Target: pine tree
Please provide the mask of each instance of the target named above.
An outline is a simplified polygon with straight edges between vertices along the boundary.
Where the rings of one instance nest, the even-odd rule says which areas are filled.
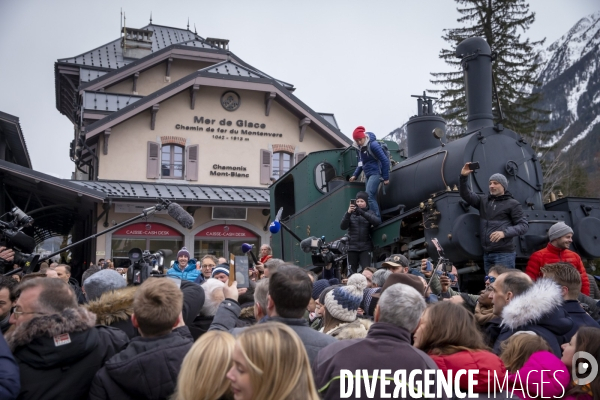
[[[538,86],[536,79],[541,67],[537,57],[536,48],[541,47],[545,40],[531,42],[528,38],[522,41],[521,37],[535,20],[535,14],[529,11],[529,6],[525,0],[456,0],[459,5],[457,9],[462,16],[456,21],[466,26],[453,29],[445,29],[443,38],[451,45],[451,49],[441,49],[440,56],[446,63],[454,68],[453,72],[432,73],[432,83],[443,86],[443,89],[434,91],[440,95],[438,104],[451,129],[460,127],[463,133],[466,126],[467,114],[463,74],[460,61],[455,55],[456,46],[465,39],[475,36],[484,38],[496,54],[492,67],[501,109],[504,115],[503,125],[538,143],[543,143],[544,136],[550,132],[540,132],[537,128],[549,113],[535,106],[541,95],[531,90]],[[499,112],[494,98],[494,118],[499,123]]]

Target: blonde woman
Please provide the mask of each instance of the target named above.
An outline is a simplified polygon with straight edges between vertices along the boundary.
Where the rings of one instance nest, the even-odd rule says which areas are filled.
[[[307,354],[303,344],[291,328],[281,323],[270,322],[253,326],[246,329],[238,336],[233,353],[233,365],[227,374],[235,400],[319,400],[315,386]]]
[[[187,354],[183,361],[178,379],[176,391],[170,400],[228,400],[233,398],[230,388],[230,383],[226,376],[227,372],[230,368],[235,341],[234,337],[229,332],[217,331],[210,331],[201,336],[195,343]]]

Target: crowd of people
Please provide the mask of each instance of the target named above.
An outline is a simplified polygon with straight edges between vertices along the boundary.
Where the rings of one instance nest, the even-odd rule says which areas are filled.
[[[449,276],[429,269],[424,259],[420,268],[410,268],[408,260],[401,254],[392,255],[377,269],[370,267],[353,274],[343,283],[272,257],[268,244],[261,248],[260,272],[253,277],[249,288],[238,288],[236,281],[229,285],[229,265],[209,254],[196,263],[185,248],[179,251],[176,262],[164,277],[149,277],[140,285],[129,285],[121,274],[111,268],[87,270],[81,287],[71,282],[69,266],[56,264],[19,282],[7,276],[0,279],[0,326],[4,335],[0,340],[0,398],[5,399],[267,399],[335,399],[342,398],[342,371],[351,371],[357,398],[373,392],[378,399],[393,392],[379,379],[370,384],[359,375],[371,377],[381,371],[441,370],[445,375],[461,369],[478,369],[476,386],[470,388],[482,398],[536,398],[542,390],[545,397],[576,399],[600,399],[600,377],[581,385],[570,372],[578,363],[573,354],[585,352],[600,360],[600,326],[597,321],[597,300],[582,293],[583,274],[569,262],[546,263],[533,274],[499,265],[491,266],[484,280],[485,290],[476,294],[460,293]],[[467,376],[457,381],[454,392],[469,390]],[[549,235],[562,237],[569,231],[559,224]],[[420,397],[410,386],[406,398]]]
[[[239,288],[228,260],[208,254],[196,261],[184,246],[164,275],[147,277],[137,285],[107,259],[87,268],[79,282],[72,277],[69,265],[44,263],[36,274],[0,276],[0,399],[38,399],[303,400],[359,398],[420,398],[437,381],[425,378],[424,371],[433,371],[447,377],[463,369],[476,372],[456,377],[449,393],[436,394],[435,398],[463,398],[468,390],[483,398],[560,398],[572,400],[600,400],[600,381],[597,364],[600,358],[599,291],[594,277],[588,275],[578,255],[569,250],[574,231],[561,221],[548,230],[548,246],[532,255],[524,272],[515,268],[515,254],[511,239],[529,228],[520,208],[507,190],[508,182],[500,173],[490,176],[490,197],[473,194],[465,183],[471,171],[467,163],[461,172],[460,195],[481,213],[481,236],[485,274],[479,294],[459,291],[457,268],[438,270],[426,258],[415,268],[403,254],[392,254],[377,268],[372,267],[370,229],[382,222],[372,198],[373,186],[388,183],[389,170],[381,165],[383,149],[366,147],[377,141],[360,126],[353,134],[362,150],[361,158],[367,177],[367,191],[358,193],[341,220],[341,229],[349,230],[348,277],[341,282],[326,267],[306,269],[274,257],[268,244],[261,245],[259,259],[249,273],[247,287]],[[11,261],[10,250],[0,247],[0,258]]]

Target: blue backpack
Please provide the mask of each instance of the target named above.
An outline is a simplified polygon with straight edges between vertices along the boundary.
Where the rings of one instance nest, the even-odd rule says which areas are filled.
[[[397,162],[392,158],[391,153],[385,141],[381,140],[376,140],[377,143],[379,143],[384,153],[388,159],[390,163],[390,169],[389,167],[390,171],[392,168]],[[373,141],[370,141],[368,146],[367,147],[367,151],[370,156],[375,159],[380,163],[382,162],[378,159],[378,158],[373,152],[371,148],[371,143],[372,145]]]

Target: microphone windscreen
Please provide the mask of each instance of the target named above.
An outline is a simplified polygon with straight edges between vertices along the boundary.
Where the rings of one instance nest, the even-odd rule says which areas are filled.
[[[308,253],[312,251],[312,246],[319,247],[321,246],[320,239],[317,238],[313,236],[314,237],[309,237],[305,239],[300,242],[300,246],[303,252]]]
[[[160,249],[156,252],[160,252],[161,253],[163,257],[168,257],[172,255],[173,253],[173,251],[169,249]]]
[[[281,227],[281,226],[280,222],[276,220],[271,223],[269,227],[269,231],[274,234],[278,233],[280,231]]]
[[[182,207],[176,203],[170,203],[167,208],[167,212],[169,216],[176,220],[180,225],[188,229],[192,228],[194,224],[194,218],[186,211]]]
[[[243,243],[241,247],[243,253],[245,254],[252,250],[252,245],[245,243]]]

